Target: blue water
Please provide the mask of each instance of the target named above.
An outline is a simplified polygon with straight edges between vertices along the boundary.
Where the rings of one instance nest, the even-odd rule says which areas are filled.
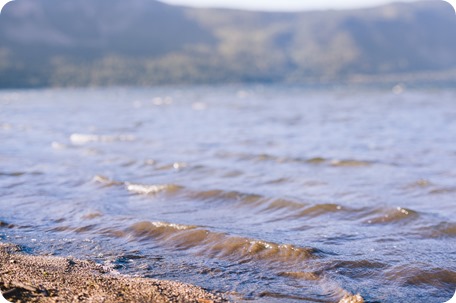
[[[76,89],[0,91],[0,240],[22,245],[32,254],[69,255],[102,263],[126,274],[189,282],[223,294],[236,301],[263,302],[338,302],[346,293],[359,294],[368,302],[445,302],[453,295],[456,285],[456,90],[407,91],[396,95],[390,90],[312,89],[278,86],[222,86],[218,87],[176,87],[141,89]]]

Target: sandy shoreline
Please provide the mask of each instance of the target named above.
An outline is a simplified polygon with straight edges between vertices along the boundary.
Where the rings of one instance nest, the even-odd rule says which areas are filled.
[[[133,277],[119,274],[112,270],[93,262],[68,258],[49,256],[34,256],[25,254],[17,244],[0,243],[0,289],[4,297],[11,302],[29,302],[52,303],[80,302],[99,303],[103,302],[130,303],[217,303],[228,302],[228,300],[219,295],[211,293],[199,287],[179,282]],[[338,302],[341,303],[364,303],[362,296],[348,294]]]
[[[24,254],[17,245],[0,243],[0,289],[7,300],[13,302],[43,302],[47,303],[62,302],[155,302],[160,303],[169,302],[210,303],[227,302],[223,297],[208,292],[198,287],[177,282],[132,277],[116,274],[112,271],[92,262],[68,258],[41,256],[32,256]]]

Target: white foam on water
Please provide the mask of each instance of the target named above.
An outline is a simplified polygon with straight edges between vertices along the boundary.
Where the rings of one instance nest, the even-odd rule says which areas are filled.
[[[75,133],[70,136],[70,140],[73,144],[78,145],[83,145],[92,142],[114,142],[118,141],[123,142],[127,142],[134,141],[135,137],[131,135],[103,135],[85,134],[81,134]]]
[[[126,183],[126,189],[131,192],[139,194],[155,194],[171,189],[176,186],[166,184],[164,185],[146,185],[136,184]]]

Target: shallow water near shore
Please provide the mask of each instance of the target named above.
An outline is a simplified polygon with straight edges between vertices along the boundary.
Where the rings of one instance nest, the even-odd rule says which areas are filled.
[[[223,292],[236,301],[261,302],[336,302],[348,293],[360,293],[367,302],[446,302],[456,290],[456,90],[411,91],[395,94],[388,90],[353,91],[348,89],[314,90],[292,87],[228,86],[138,89],[81,89],[0,91],[0,240],[22,245],[32,254],[48,254],[88,259],[113,267],[121,273],[193,283],[210,290]]]

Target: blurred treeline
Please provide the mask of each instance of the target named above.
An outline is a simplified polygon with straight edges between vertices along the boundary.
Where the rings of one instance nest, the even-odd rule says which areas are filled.
[[[270,13],[215,9],[199,9],[171,6],[152,0],[18,0],[6,4],[0,16],[0,87],[143,85],[190,83],[274,82],[299,83],[353,82],[374,81],[419,81],[456,82],[456,17],[450,5],[442,1],[426,1],[411,3],[397,3],[369,9],[334,11],[320,11],[296,13]]]

